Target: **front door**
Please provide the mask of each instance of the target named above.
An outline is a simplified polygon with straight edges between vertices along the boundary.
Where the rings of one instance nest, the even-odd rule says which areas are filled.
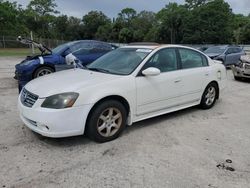
[[[156,52],[144,66],[141,70],[144,70],[150,67],[154,67],[159,69],[161,71],[160,75],[154,76],[146,76],[140,75],[136,77],[137,97],[137,108],[136,113],[138,117],[145,114],[151,113],[173,107],[180,103],[179,98],[182,94],[182,83],[180,79],[179,74],[176,52],[176,49],[172,48],[167,48]]]

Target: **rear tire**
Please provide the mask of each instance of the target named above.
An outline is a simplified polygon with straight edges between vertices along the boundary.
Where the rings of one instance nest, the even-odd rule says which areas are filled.
[[[217,84],[212,82],[212,83],[209,84],[206,88],[202,96],[201,103],[200,102],[200,107],[203,109],[209,109],[213,107],[218,97],[219,92],[219,88],[218,88]]]
[[[91,112],[88,119],[87,124],[86,130],[87,134],[88,137],[93,140],[100,143],[107,142],[116,139],[121,134],[125,127],[126,126],[127,114],[125,107],[119,102],[115,100],[108,100],[103,102],[102,102],[95,107],[94,108]]]

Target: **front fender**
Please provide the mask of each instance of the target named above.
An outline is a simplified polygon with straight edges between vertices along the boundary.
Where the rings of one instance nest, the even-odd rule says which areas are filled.
[[[130,107],[130,114],[133,119],[133,115],[136,109],[136,94],[135,81],[133,77],[131,75],[131,79],[126,79],[117,81],[115,80],[109,82],[109,83],[97,85],[90,88],[83,89],[79,91],[80,95],[75,104],[75,106],[87,105],[91,104],[93,106],[98,102],[103,99],[107,97],[114,96],[118,96],[124,98],[128,103]]]

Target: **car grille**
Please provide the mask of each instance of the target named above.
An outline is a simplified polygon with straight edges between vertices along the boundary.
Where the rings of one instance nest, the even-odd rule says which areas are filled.
[[[32,107],[37,100],[38,98],[38,96],[30,92],[24,88],[23,89],[21,93],[21,101],[23,105],[28,107]]]

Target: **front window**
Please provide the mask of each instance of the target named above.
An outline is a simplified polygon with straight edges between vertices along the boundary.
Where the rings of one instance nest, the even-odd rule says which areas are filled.
[[[152,50],[151,49],[135,48],[120,48],[106,54],[87,66],[88,69],[93,70],[105,72],[113,74],[124,75],[128,75],[132,73],[136,68],[143,60]]]
[[[166,49],[161,50],[154,54],[152,58],[144,65],[143,69],[145,69],[149,67],[153,67],[157,68],[162,72],[166,72],[173,71],[178,69],[177,62],[176,52],[175,49],[168,48]]]
[[[67,42],[69,43],[65,43],[58,46],[52,50],[52,53],[55,54],[61,54],[63,51],[68,50],[69,50],[69,54],[71,51],[69,49],[71,45],[72,45],[76,42]]]

